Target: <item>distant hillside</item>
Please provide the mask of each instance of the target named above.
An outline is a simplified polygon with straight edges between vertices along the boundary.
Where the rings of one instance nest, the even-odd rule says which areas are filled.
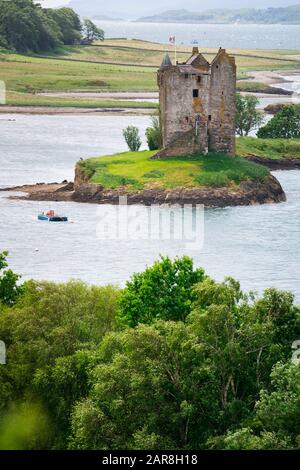
[[[150,22],[173,23],[242,23],[265,24],[300,24],[300,5],[294,5],[294,6],[279,8],[257,9],[238,9],[234,10],[226,9],[219,9],[209,10],[199,13],[195,13],[184,10],[170,10],[157,15],[142,17],[137,20],[139,22]]]

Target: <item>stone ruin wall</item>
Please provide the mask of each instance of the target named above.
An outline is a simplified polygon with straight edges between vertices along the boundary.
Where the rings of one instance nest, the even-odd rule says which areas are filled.
[[[235,130],[236,108],[236,68],[234,63],[230,57],[221,55],[219,59],[211,65],[210,104],[210,116],[208,126],[209,149],[223,152],[235,155]]]
[[[227,55],[225,51],[221,49],[211,66],[199,67],[196,75],[186,74],[179,70],[180,65],[168,67],[158,72],[158,80],[160,96],[160,107],[163,131],[164,149],[156,156],[168,156],[185,155],[199,152],[204,153],[210,150],[223,151],[230,154],[235,154],[235,106],[236,84],[236,70],[234,59]],[[194,89],[198,89],[198,97],[193,97]],[[200,117],[196,125],[196,116]]]

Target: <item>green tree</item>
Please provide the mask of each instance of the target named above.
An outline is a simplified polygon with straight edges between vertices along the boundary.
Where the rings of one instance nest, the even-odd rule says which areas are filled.
[[[264,126],[259,129],[257,133],[257,137],[262,138],[300,138],[300,106],[296,105],[288,105],[290,106],[285,106],[282,110],[275,114],[271,120]]]
[[[263,116],[261,112],[256,109],[256,107],[259,102],[258,98],[254,96],[250,95],[244,96],[237,94],[236,101],[236,131],[239,136],[247,136],[251,130],[257,129],[261,125],[263,121]]]
[[[8,252],[2,252],[0,255],[0,304],[11,306],[15,303],[18,297],[23,291],[23,286],[19,285],[18,282],[21,277],[10,269],[5,269],[9,266],[5,258],[8,256]]]
[[[276,326],[273,322],[277,314],[265,321],[270,305],[266,306],[266,314],[259,316],[256,311],[256,299],[243,294],[238,283],[231,279],[219,284],[208,278],[194,286],[194,308],[184,321],[156,321],[150,325],[140,325],[105,337],[97,354],[97,364],[91,367],[88,382],[91,388],[86,396],[72,408],[70,449],[146,449],[150,446],[155,449],[243,448],[286,448],[293,442],[289,434],[278,429],[280,422],[285,423],[291,413],[291,426],[298,434],[298,411],[297,380],[287,393],[278,397],[281,403],[276,424],[270,406],[278,406],[273,396],[267,399],[268,406],[262,405],[265,395],[260,393],[262,389],[269,390],[274,386],[274,373],[270,376],[273,365],[280,361],[290,360],[291,351],[287,354],[277,335]],[[290,400],[291,406],[285,408],[285,402]],[[254,431],[250,428],[253,421],[256,427]],[[273,302],[273,312],[278,308]],[[159,312],[161,307],[156,303],[156,307]],[[281,383],[283,391],[286,382]]]
[[[172,320],[184,320],[191,310],[191,306],[193,299],[193,286],[205,278],[203,269],[194,269],[192,258],[184,257],[173,261],[167,257],[162,257],[160,261],[155,262],[153,266],[147,268],[144,272],[134,274],[129,282],[128,281],[120,299],[120,318],[131,327],[135,326],[139,323],[146,323],[151,324],[155,319]]]
[[[137,151],[141,148],[142,142],[139,135],[139,130],[137,127],[133,126],[128,126],[127,128],[123,130],[123,136],[128,146],[131,151]]]
[[[56,361],[72,355],[81,350],[92,350],[101,342],[106,332],[113,331],[116,327],[115,318],[119,293],[118,289],[110,286],[104,287],[89,287],[82,283],[73,281],[66,284],[55,284],[48,282],[37,282],[31,281],[26,283],[25,291],[13,307],[2,309],[0,317],[0,339],[5,342],[7,350],[7,365],[0,369],[1,382],[0,389],[0,407],[6,408],[10,402],[19,400],[26,396],[36,395],[36,386],[40,384],[39,400],[43,400],[47,409],[49,400],[40,379],[35,385],[35,375],[39,369],[39,377],[43,377],[43,383],[47,380],[51,380],[51,373],[62,369]],[[70,397],[74,393],[72,388],[68,388],[70,381],[67,372],[64,378],[68,385],[63,391],[69,390],[65,396],[58,397],[59,383],[62,379],[57,379],[57,383],[52,385],[53,394],[56,390],[57,407],[66,408],[61,402],[69,403]],[[75,360],[63,367],[68,368],[77,367]],[[58,411],[54,412],[52,407],[53,419],[57,419]]]
[[[202,366],[202,356],[197,345],[198,339],[182,322],[160,322],[154,326],[140,325],[135,329],[129,329],[122,333],[107,337],[101,347],[102,362],[90,373],[91,391],[88,397],[77,404],[72,412],[70,447],[74,449],[139,449],[149,445],[155,449],[171,449],[198,448],[205,438],[214,421],[216,408],[213,379],[210,375],[210,368]]]
[[[162,148],[162,132],[160,124],[160,120],[158,116],[151,116],[151,126],[146,129],[146,136],[149,149],[150,150],[156,150]]]
[[[30,0],[0,0],[0,45],[21,52],[33,51],[34,52],[48,51],[64,44],[73,44],[81,41],[81,24],[79,16],[70,8],[50,9],[43,9],[41,5]]]
[[[91,20],[87,19],[85,19],[83,23],[82,32],[83,30],[83,36],[85,40],[89,43],[91,43],[95,40],[99,40],[103,41],[104,39],[104,31],[100,28],[97,27]]]
[[[63,44],[70,45],[74,44],[79,42],[81,38],[81,33],[82,27],[80,19],[78,15],[70,8],[64,7],[57,9],[49,9],[45,10],[47,16],[53,20],[57,27],[59,31],[59,35],[61,39]]]
[[[53,22],[49,21],[44,9],[38,4],[34,4],[32,0],[14,0],[8,1],[4,0],[0,0],[0,28],[1,34],[10,48],[20,52],[32,51],[36,52],[49,50],[60,44],[57,28],[53,27]]]
[[[248,422],[248,427],[241,428],[227,433],[223,436],[209,439],[209,447],[217,449],[248,450],[259,450],[300,449],[300,443],[300,365],[293,365],[290,361],[287,363],[277,363],[274,367],[271,374],[271,383],[267,390],[261,390],[259,398],[255,405],[255,412],[252,417]]]

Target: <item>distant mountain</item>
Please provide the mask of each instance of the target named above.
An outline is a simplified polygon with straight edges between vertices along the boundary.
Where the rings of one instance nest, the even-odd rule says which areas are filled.
[[[142,17],[136,21],[140,22],[167,23],[217,23],[222,24],[227,23],[242,23],[265,24],[300,24],[300,5],[295,5],[293,6],[278,8],[256,9],[237,9],[233,10],[227,9],[219,9],[207,10],[200,13],[194,13],[183,9],[181,10],[169,10],[157,15]]]

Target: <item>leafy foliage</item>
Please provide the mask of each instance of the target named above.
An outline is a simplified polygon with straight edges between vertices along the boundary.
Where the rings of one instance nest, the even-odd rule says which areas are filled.
[[[142,142],[139,135],[139,130],[137,127],[133,126],[128,126],[127,128],[123,130],[123,136],[130,150],[134,152],[139,150],[142,144]]]
[[[120,318],[132,327],[136,326],[139,322],[151,324],[155,319],[172,320],[184,320],[190,312],[193,296],[191,287],[198,282],[202,281],[204,277],[204,273],[202,269],[194,269],[192,260],[186,256],[173,262],[169,257],[162,257],[160,261],[155,262],[153,266],[148,268],[142,273],[137,273],[133,275],[131,281],[127,282],[126,287],[122,294],[120,301]]]
[[[8,252],[2,252],[0,255],[0,305],[2,304],[10,306],[14,304],[18,297],[23,291],[23,287],[17,283],[20,278],[21,277],[10,269],[6,269],[8,266],[6,259]]]
[[[85,41],[90,44],[91,43],[95,40],[99,40],[103,41],[104,39],[104,31],[96,26],[91,20],[87,19],[86,18],[83,22],[82,30],[83,32],[83,36]]]
[[[7,364],[0,368],[0,449],[104,449],[296,449],[300,446],[299,409],[300,365],[291,364],[291,344],[300,334],[299,326],[300,312],[290,293],[269,289],[260,298],[242,292],[238,282],[230,278],[218,283],[205,275],[202,269],[194,269],[191,258],[184,257],[173,260],[164,257],[142,273],[135,274],[122,291],[112,287],[89,287],[79,281],[62,284],[30,281],[26,283],[22,294],[13,305],[1,306],[0,337],[7,345]]]
[[[300,106],[296,105],[290,105],[285,107],[274,115],[272,119],[263,127],[258,130],[257,135],[260,138],[283,138],[287,139],[300,137]]]
[[[162,148],[163,143],[162,142],[162,131],[160,123],[160,118],[157,116],[151,116],[151,126],[146,129],[146,135],[148,146],[148,147],[150,151],[155,150]]]
[[[252,431],[244,436],[243,423],[249,423],[255,413],[254,403],[259,400],[261,388],[271,388],[270,373],[274,363],[289,359],[283,344],[275,338],[273,321],[266,321],[268,310],[261,316],[256,315],[256,302],[252,303],[241,291],[238,283],[231,278],[220,284],[206,278],[193,289],[195,295],[194,309],[185,321],[157,321],[152,326],[139,324],[136,328],[108,336],[103,342],[99,352],[100,362],[90,373],[91,388],[87,397],[74,406],[72,415],[70,448],[75,449],[137,449],[150,447],[156,449],[201,449],[222,443],[220,448],[274,448],[289,445],[290,436],[281,437],[271,426],[263,432],[264,443],[256,441],[255,434],[251,442]],[[243,440],[237,435],[221,437],[228,429],[243,436]],[[279,314],[276,303],[271,307]],[[290,331],[290,340],[297,333]],[[286,311],[290,310],[291,306],[286,305]],[[219,438],[211,437],[219,434]]]
[[[40,4],[35,3],[31,0],[0,0],[0,44],[18,52],[25,52],[29,51],[36,52],[49,51],[63,44],[73,44],[81,39],[81,23],[79,17],[71,8],[49,9],[42,8]]]
[[[243,136],[247,136],[251,130],[258,128],[262,124],[263,120],[263,114],[255,108],[259,101],[255,96],[251,95],[243,96],[237,93],[236,102],[236,131],[238,135]]]

